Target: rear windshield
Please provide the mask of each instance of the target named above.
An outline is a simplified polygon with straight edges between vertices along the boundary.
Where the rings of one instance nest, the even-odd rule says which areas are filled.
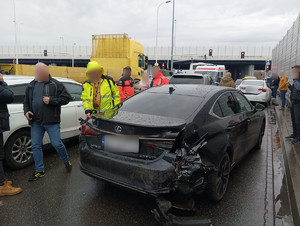
[[[242,85],[247,85],[260,86],[264,86],[264,81],[250,80],[244,80],[242,83]]]
[[[202,97],[190,96],[170,94],[154,93],[143,92],[123,102],[123,106],[119,109],[122,111],[125,111],[146,114],[169,117],[182,119],[186,119],[193,114],[192,113],[196,111],[203,99]]]
[[[242,81],[243,80],[236,80],[235,84],[238,85],[240,85]]]
[[[173,84],[203,84],[203,76],[191,75],[175,75],[170,78],[170,82],[168,83]]]

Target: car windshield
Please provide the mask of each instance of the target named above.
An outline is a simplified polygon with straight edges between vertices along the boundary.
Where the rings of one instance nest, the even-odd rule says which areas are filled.
[[[264,81],[258,80],[245,80],[242,82],[242,85],[259,86],[264,86]]]
[[[120,109],[120,111],[125,111],[137,113],[147,114],[159,116],[169,117],[182,119],[186,119],[194,113],[204,99],[198,96],[173,95],[162,93],[155,93],[143,92],[123,102],[123,106]]]
[[[215,71],[201,71],[203,70],[199,71],[201,70],[196,70],[195,72],[196,74],[207,75],[211,77],[215,77],[217,74],[217,72]]]
[[[236,80],[235,84],[238,85],[240,85],[242,81],[243,80],[239,79],[237,80]]]

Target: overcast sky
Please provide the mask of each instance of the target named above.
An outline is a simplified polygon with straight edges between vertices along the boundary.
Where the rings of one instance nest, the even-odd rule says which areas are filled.
[[[15,0],[19,41],[21,45],[62,45],[60,37],[64,37],[65,44],[91,45],[91,34],[126,33],[146,46],[155,46],[156,8],[163,0]],[[300,10],[300,0],[190,0],[176,0],[175,18],[176,22],[176,46],[238,45],[260,45],[273,46],[284,36],[295,20]],[[14,27],[13,0],[0,0],[1,17],[0,22],[0,45],[14,45]],[[172,6],[172,2],[161,6],[159,14],[159,46],[170,46],[171,40]]]

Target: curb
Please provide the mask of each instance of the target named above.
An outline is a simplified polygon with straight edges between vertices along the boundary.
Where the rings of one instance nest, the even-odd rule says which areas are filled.
[[[276,121],[278,126],[279,134],[281,142],[285,172],[287,181],[287,185],[289,196],[292,214],[294,225],[300,225],[300,191],[300,166],[298,160],[297,162],[298,159],[294,152],[295,150],[284,138],[284,129],[278,114],[278,109],[275,108]],[[295,167],[291,168],[289,166],[291,165],[296,166],[298,165],[299,167]],[[286,148],[288,145],[289,149]],[[297,185],[299,186],[294,186]]]

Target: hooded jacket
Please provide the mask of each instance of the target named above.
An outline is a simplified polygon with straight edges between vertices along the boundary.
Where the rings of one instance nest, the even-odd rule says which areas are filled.
[[[9,115],[7,107],[7,104],[12,103],[14,99],[14,95],[12,91],[11,91],[6,83],[0,81],[0,133],[7,131],[10,129],[9,126]]]
[[[104,112],[112,108],[116,105],[120,103],[120,97],[118,88],[111,77],[104,75],[104,69],[99,63],[95,61],[92,61],[88,63],[86,71],[86,79],[88,80],[83,83],[83,89],[81,98],[83,102],[83,106],[86,114],[89,113],[95,113]],[[102,75],[100,89],[100,103],[96,103],[100,106],[99,110],[94,108],[94,88],[90,81],[90,73],[93,71],[99,71],[99,69],[102,73]]]
[[[219,85],[220,86],[230,87],[234,88],[236,87],[235,84],[234,80],[230,77],[223,77]]]

